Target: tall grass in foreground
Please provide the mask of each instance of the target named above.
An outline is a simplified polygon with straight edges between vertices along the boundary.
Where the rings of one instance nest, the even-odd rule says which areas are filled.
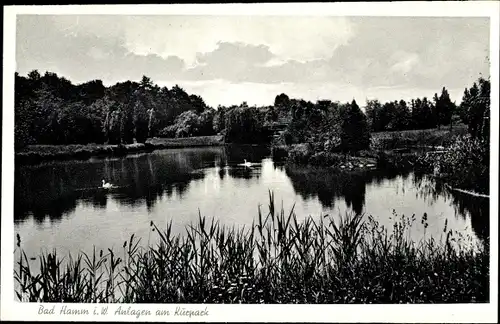
[[[213,220],[209,221],[200,215],[197,223],[187,226],[184,235],[172,235],[171,223],[162,231],[152,222],[151,228],[159,237],[157,244],[142,247],[134,236],[124,243],[122,253],[110,250],[89,255],[83,254],[63,261],[56,252],[40,256],[40,273],[32,273],[26,255],[20,251],[14,275],[18,285],[16,292],[19,299],[34,302],[215,303],[392,303],[487,302],[489,298],[489,246],[477,249],[463,248],[451,231],[443,230],[443,242],[428,240],[416,243],[409,239],[409,228],[418,219],[395,216],[394,228],[388,229],[379,225],[373,218],[349,214],[339,218],[326,216],[316,219],[309,217],[300,222],[293,211],[276,210],[273,195],[270,191],[268,214],[263,213],[259,207],[257,222],[249,228],[227,228]],[[421,225],[427,226],[424,217]],[[18,236],[18,248],[22,244]]]

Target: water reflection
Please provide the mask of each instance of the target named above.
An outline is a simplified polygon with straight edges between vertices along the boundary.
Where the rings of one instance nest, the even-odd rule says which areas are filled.
[[[369,170],[350,173],[336,172],[330,169],[316,169],[294,166],[281,166],[270,159],[269,149],[256,146],[228,146],[211,148],[164,150],[118,158],[93,159],[88,161],[55,162],[32,166],[23,166],[15,168],[15,223],[26,233],[32,233],[29,223],[30,219],[46,232],[44,238],[52,238],[54,229],[67,232],[70,237],[76,223],[92,228],[100,227],[106,240],[121,240],[132,231],[147,233],[150,220],[164,221],[166,217],[175,217],[179,224],[185,222],[199,209],[205,214],[238,224],[250,224],[255,217],[258,204],[265,205],[269,188],[274,190],[281,200],[290,205],[297,203],[295,211],[299,217],[349,210],[359,213],[366,212],[386,219],[385,223],[390,227],[389,221],[393,208],[407,215],[426,212],[434,217],[435,232],[440,234],[446,216],[455,215],[457,228],[469,223],[479,239],[487,239],[489,230],[489,200],[449,190],[422,175],[407,172],[401,173],[384,170]],[[100,185],[103,178],[118,187],[111,190],[101,189]],[[240,165],[245,159],[255,163],[251,168]],[[131,213],[131,217],[124,221],[124,213]],[[58,228],[57,223],[65,223]]]
[[[270,152],[266,148],[247,146],[233,147],[228,148],[190,149],[159,151],[147,154],[138,154],[116,159],[95,159],[88,161],[55,162],[34,166],[19,166],[15,172],[15,221],[24,221],[30,214],[40,223],[47,217],[52,221],[58,221],[66,214],[75,210],[78,200],[98,208],[107,208],[108,196],[122,204],[133,206],[140,206],[145,204],[150,210],[164,194],[170,198],[174,193],[181,198],[192,182],[205,178],[204,168],[218,167],[220,180],[227,176],[244,179],[260,178],[259,166],[249,168],[236,166],[246,158],[255,161],[260,161]],[[110,190],[99,188],[103,178],[117,186]]]
[[[75,162],[46,164],[34,167],[21,167],[16,169],[15,194],[15,220],[24,220],[31,212],[36,220],[41,221],[47,216],[52,220],[60,219],[63,214],[73,211],[80,199],[98,208],[106,208],[109,195],[121,203],[133,206],[138,206],[145,203],[150,209],[164,193],[169,197],[175,192],[182,196],[191,181],[203,178],[203,174],[196,173],[191,171],[204,167],[204,162],[213,161],[217,151],[205,151],[198,154],[191,152],[172,152],[165,156],[161,153],[155,154],[146,154],[119,159],[94,160],[89,162]],[[117,187],[108,191],[99,187],[102,178],[113,183]]]
[[[305,199],[318,198],[322,205],[331,209],[335,208],[335,203],[343,202],[350,209],[356,213],[376,213],[379,209],[372,204],[369,208],[365,208],[367,188],[371,185],[380,189],[386,184],[394,187],[398,182],[393,180],[399,179],[401,196],[408,190],[415,193],[415,201],[411,212],[420,216],[427,210],[419,206],[430,206],[446,202],[453,208],[455,218],[460,218],[465,221],[469,218],[474,233],[483,241],[489,237],[489,198],[475,196],[450,189],[440,182],[436,182],[426,175],[406,171],[402,172],[383,170],[369,170],[345,173],[330,169],[310,168],[295,166],[287,166],[283,168],[290,179],[295,191]],[[394,199],[394,205],[398,204],[395,197],[384,197],[390,200]],[[440,215],[445,215],[446,211],[442,210]],[[388,209],[392,210],[393,206],[388,205]],[[426,204],[417,204],[418,200]]]
[[[390,173],[386,171],[372,170],[349,172],[343,172],[330,169],[325,169],[317,168],[313,169],[304,167],[294,166],[286,166],[285,169],[287,175],[291,180],[295,191],[304,198],[317,197],[324,206],[331,208],[335,207],[335,202],[341,198],[345,201],[346,205],[356,213],[362,213],[365,202],[366,189],[367,185],[373,183],[381,185],[383,181],[394,179],[399,176],[406,180],[410,172],[402,173]]]
[[[483,241],[489,238],[489,198],[485,197],[477,196],[462,192],[453,190],[440,182],[434,182],[427,175],[415,173],[414,176],[414,185],[418,188],[417,197],[427,200],[431,203],[443,198],[450,202],[453,207],[455,212],[455,216],[463,219],[470,218],[472,227],[476,235]]]

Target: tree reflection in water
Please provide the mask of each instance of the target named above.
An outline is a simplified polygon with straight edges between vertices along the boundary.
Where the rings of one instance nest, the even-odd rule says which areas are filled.
[[[221,179],[228,175],[234,178],[250,179],[260,177],[259,167],[248,168],[234,167],[245,159],[259,162],[271,153],[268,148],[249,145],[196,149],[177,149],[135,154],[120,158],[93,159],[86,161],[52,162],[31,166],[19,166],[15,168],[15,199],[14,210],[16,222],[24,221],[31,214],[39,224],[47,217],[52,221],[58,221],[66,214],[75,210],[78,202],[98,208],[106,208],[109,198],[121,204],[132,206],[146,205],[149,211],[165,194],[169,199],[175,194],[181,198],[192,182],[203,179],[205,175],[204,168],[219,167],[219,175]],[[117,187],[108,191],[100,188],[102,178],[113,184]]]
[[[285,169],[287,175],[291,180],[295,191],[306,199],[313,197],[317,197],[324,207],[333,208],[336,200],[343,199],[348,207],[352,209],[355,213],[362,213],[365,202],[366,188],[368,184],[373,183],[380,184],[385,180],[395,179],[398,176],[408,177],[408,172],[403,174],[395,172],[391,174],[386,171],[374,170],[362,170],[350,172],[337,171],[333,169],[317,168],[311,168],[299,166],[286,166]]]
[[[244,184],[253,188],[258,185],[266,193],[269,187],[262,184],[262,166],[258,165],[247,168],[239,165],[245,159],[258,164],[270,154],[269,149],[247,145],[211,148],[166,150],[117,158],[95,159],[84,161],[58,162],[41,164],[36,166],[21,166],[15,168],[15,200],[14,204],[15,222],[22,222],[32,216],[37,224],[43,223],[47,218],[52,222],[58,222],[77,208],[78,204],[90,205],[97,209],[106,209],[111,201],[123,205],[135,207],[147,206],[148,212],[165,197],[171,199],[177,197],[181,199],[191,186],[207,177],[208,172],[222,180],[230,178],[242,179]],[[489,202],[487,198],[475,197],[455,191],[450,191],[439,183],[419,174],[386,170],[366,170],[351,172],[342,172],[326,169],[295,166],[283,166],[273,163],[276,178],[286,182],[290,181],[293,191],[305,199],[317,198],[322,206],[332,209],[336,201],[343,200],[350,209],[357,213],[363,212],[369,185],[384,186],[384,182],[393,180],[400,176],[404,181],[411,177],[411,182],[417,190],[415,199],[422,199],[430,203],[444,197],[454,206],[457,217],[470,217],[473,229],[481,239],[488,237],[489,225]],[[118,187],[109,191],[99,187],[103,178]]]
[[[465,218],[470,217],[473,229],[477,236],[483,241],[489,237],[489,198],[478,197],[456,191],[450,190],[441,183],[435,181],[424,175],[407,171],[369,170],[364,171],[344,172],[321,168],[310,168],[299,166],[287,166],[283,168],[290,179],[295,191],[305,199],[317,197],[323,206],[330,208],[334,207],[335,201],[344,200],[347,207],[351,209],[356,213],[362,213],[365,202],[366,190],[368,185],[373,184],[380,186],[386,181],[400,177],[404,180],[410,178],[416,190],[416,199],[422,199],[430,204],[441,198],[448,200],[455,210],[455,216]]]
[[[489,198],[485,197],[476,196],[450,189],[441,182],[435,182],[427,175],[415,173],[414,176],[414,184],[418,191],[419,198],[434,201],[439,197],[443,197],[448,200],[455,210],[455,216],[465,218],[470,217],[473,230],[480,239],[484,241],[489,238]]]
[[[212,150],[194,151],[184,150],[160,151],[149,154],[139,154],[116,159],[96,159],[89,161],[79,161],[47,163],[34,166],[19,166],[15,172],[15,199],[14,210],[16,222],[23,221],[31,214],[39,224],[47,217],[53,221],[61,220],[63,215],[75,210],[78,201],[87,204],[91,204],[96,208],[105,208],[110,197],[122,205],[139,206],[145,204],[150,210],[164,194],[170,198],[174,193],[180,196],[187,190],[191,181],[203,179],[204,173],[194,171],[213,164],[216,156],[224,155],[222,148]],[[116,188],[108,190],[99,187],[103,178],[114,184]]]

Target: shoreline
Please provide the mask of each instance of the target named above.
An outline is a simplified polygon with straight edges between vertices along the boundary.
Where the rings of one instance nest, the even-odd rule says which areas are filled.
[[[200,147],[221,146],[225,145],[223,136],[219,135],[210,136],[181,138],[152,138],[147,140],[146,143],[138,143],[121,145],[117,144],[112,145],[108,144],[90,144],[84,145],[80,144],[60,145],[31,145],[15,152],[15,163],[23,165],[30,164],[35,164],[46,161],[77,160],[85,160],[99,156],[125,156],[132,153],[149,152],[162,149]]]
[[[469,190],[459,189],[460,188],[455,188],[446,183],[444,185],[450,190],[456,191],[465,194],[470,195],[475,197],[488,198],[489,200],[490,196],[489,195],[473,191]]]

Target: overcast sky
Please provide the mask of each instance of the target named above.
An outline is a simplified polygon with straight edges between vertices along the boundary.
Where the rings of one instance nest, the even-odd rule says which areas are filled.
[[[23,75],[34,69],[54,72],[77,83],[100,79],[107,85],[126,80],[140,80],[143,74],[151,77],[155,83],[169,87],[178,84],[190,93],[200,94],[210,106],[238,104],[245,100],[251,105],[272,104],[276,95],[283,92],[294,98],[303,98],[308,100],[327,99],[345,101],[356,99],[361,106],[367,98],[376,98],[383,101],[426,96],[430,98],[444,86],[448,88],[453,100],[459,101],[466,86],[470,86],[481,74],[489,76],[489,18],[359,17],[183,16],[162,16],[20,15],[17,19],[16,48],[16,71]]]

